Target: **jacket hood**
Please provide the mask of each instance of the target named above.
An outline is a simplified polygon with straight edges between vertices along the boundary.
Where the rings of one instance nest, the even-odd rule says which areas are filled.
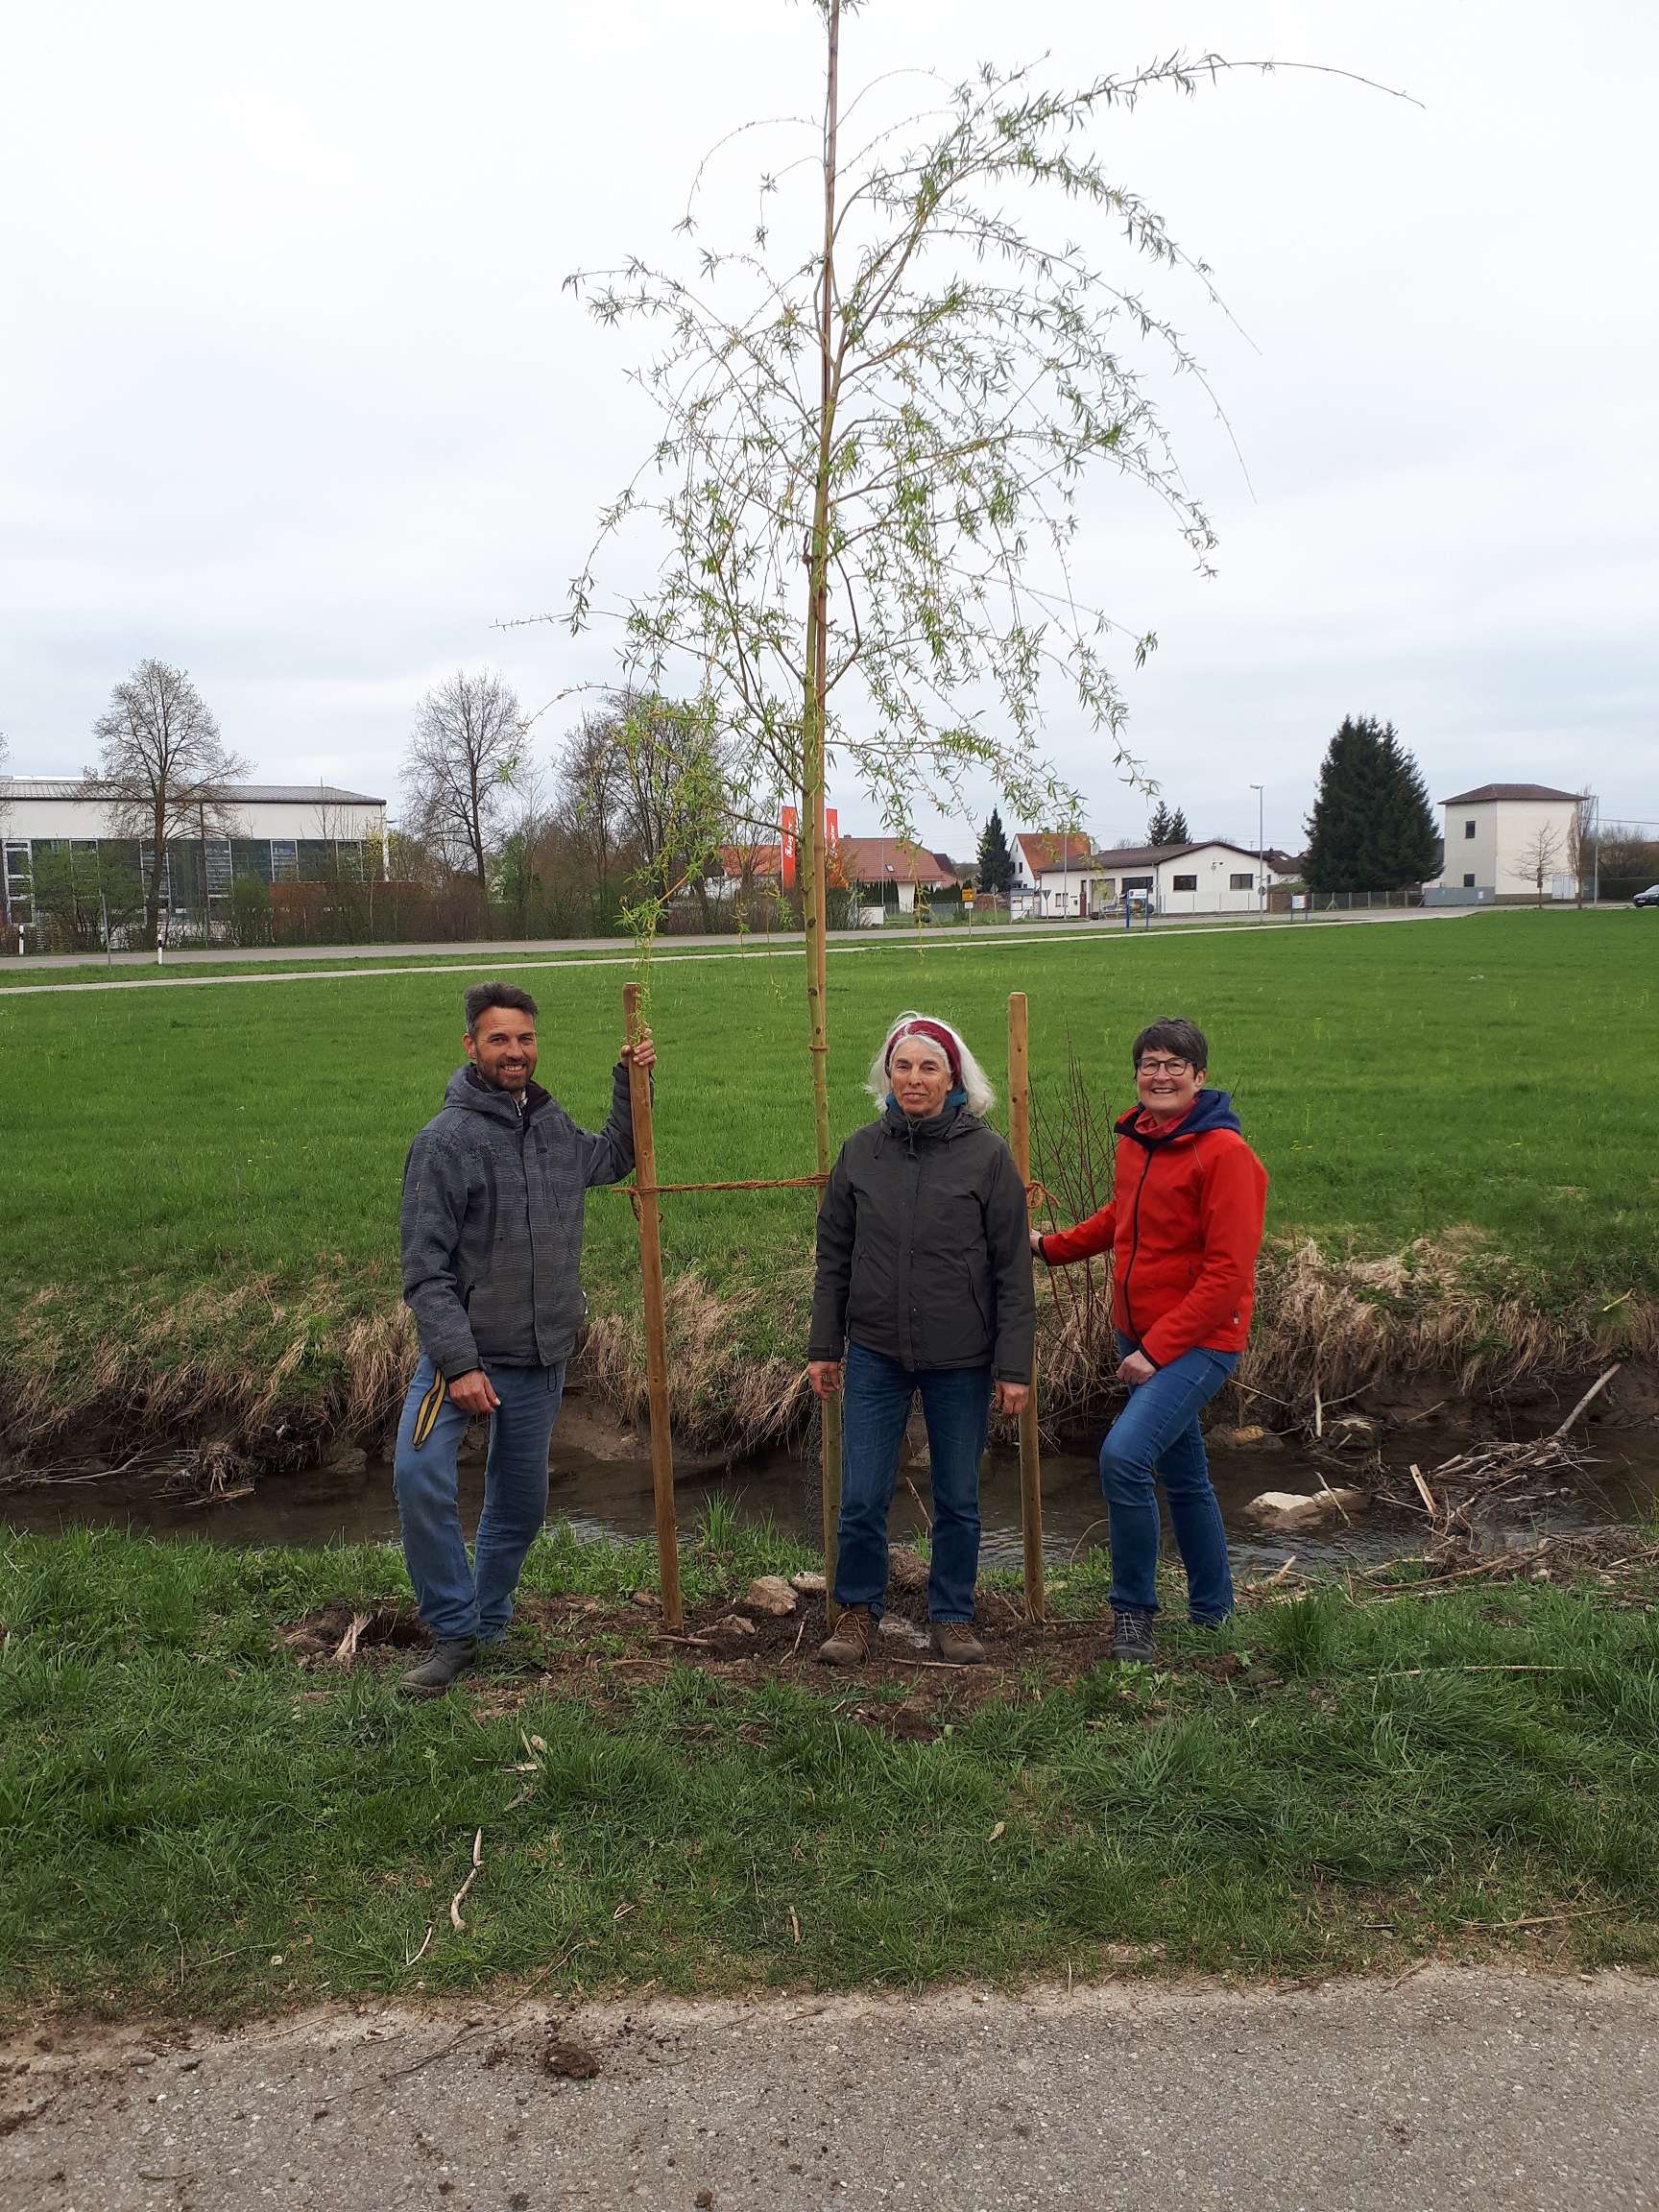
[[[518,1114],[508,1094],[488,1085],[478,1073],[472,1063],[469,1062],[454,1071],[446,1084],[444,1102],[445,1107],[484,1113],[495,1118],[507,1114],[516,1121]],[[532,1079],[526,1086],[526,1112],[532,1111],[548,1100],[550,1094]]]
[[[1131,1139],[1148,1148],[1188,1137],[1223,1129],[1241,1134],[1241,1124],[1233,1107],[1230,1094],[1207,1089],[1199,1092],[1192,1106],[1174,1128],[1159,1132],[1142,1132],[1136,1126],[1143,1110],[1138,1106],[1118,1120],[1116,1127],[1119,1136]]]

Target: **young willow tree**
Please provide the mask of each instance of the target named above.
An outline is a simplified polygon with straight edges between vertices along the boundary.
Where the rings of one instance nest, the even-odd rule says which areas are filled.
[[[970,786],[989,780],[1023,820],[1076,822],[1083,803],[1044,759],[1040,739],[1050,690],[1066,693],[1120,767],[1122,707],[1106,654],[1112,624],[1073,590],[1071,561],[1084,485],[1103,467],[1163,500],[1202,564],[1214,542],[1208,519],[1184,486],[1125,346],[1149,346],[1181,370],[1193,366],[1176,331],[1128,282],[1136,263],[1189,267],[1155,212],[1109,175],[1090,144],[1090,127],[1159,86],[1188,91],[1220,63],[1171,60],[1060,93],[988,67],[925,115],[870,119],[851,152],[844,144],[840,41],[851,0],[814,0],[825,33],[824,105],[808,152],[761,181],[761,220],[736,252],[692,246],[695,267],[683,276],[643,265],[570,280],[603,325],[641,318],[663,332],[661,349],[640,376],[663,421],[650,461],[601,519],[600,542],[633,517],[653,517],[667,542],[654,584],[624,606],[628,681],[649,690],[698,688],[723,733],[735,807],[776,833],[780,803],[797,800],[818,1163],[828,1168],[825,791],[830,760],[845,763],[900,834],[926,802],[965,817]],[[594,614],[598,546],[571,589],[573,628]]]

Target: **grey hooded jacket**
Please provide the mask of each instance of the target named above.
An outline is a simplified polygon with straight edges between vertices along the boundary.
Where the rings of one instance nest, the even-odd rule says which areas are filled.
[[[616,1064],[611,1113],[598,1135],[578,1128],[556,1099],[534,1081],[527,1086],[522,1114],[510,1094],[490,1088],[469,1063],[450,1076],[442,1112],[418,1133],[405,1163],[400,1222],[404,1297],[415,1316],[421,1347],[451,1380],[490,1362],[510,1366],[552,1365],[568,1358],[587,1311],[579,1275],[587,1188],[620,1181],[635,1166],[628,1069]]]
[[[889,1357],[910,1370],[991,1367],[997,1381],[1031,1382],[1035,1327],[1035,1296],[1025,1192],[1008,1144],[963,1106],[948,1106],[937,1118],[910,1122],[894,1106],[848,1139],[829,1179],[818,1215],[815,1291],[807,1357],[815,1360],[840,1360],[848,1341]]]

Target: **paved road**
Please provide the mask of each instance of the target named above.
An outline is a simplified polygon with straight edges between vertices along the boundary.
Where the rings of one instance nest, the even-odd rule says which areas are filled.
[[[365,979],[385,974],[452,974],[459,966],[507,963],[511,972],[584,966],[633,967],[638,955],[629,943],[613,938],[463,946],[290,948],[180,953],[177,965],[207,971],[184,974],[156,967],[151,954],[117,954],[110,965],[87,954],[0,959],[0,989],[10,996],[212,987],[219,984]],[[1076,922],[928,931],[929,950],[1009,943],[1028,945],[1147,942],[1147,932],[1125,933],[1120,925]],[[661,961],[730,961],[799,954],[805,943],[799,932],[740,938],[677,937],[659,941],[655,957]],[[1275,932],[1453,919],[1479,911],[1473,907],[1362,911],[1304,918],[1268,917],[1264,927]],[[896,929],[829,932],[830,953],[843,954],[914,944],[914,936]],[[1247,918],[1218,920],[1201,916],[1162,918],[1158,927],[1187,935],[1238,934],[1253,926]],[[82,970],[78,979],[50,980],[54,971]]]
[[[1659,1984],[1615,1973],[1591,1981],[1432,1967],[1397,1985],[1354,1981],[1283,1991],[1130,1983],[1007,1997],[961,1989],[919,2000],[809,1999],[604,2008],[340,2008],[228,2035],[94,2031],[17,2035],[0,2051],[0,2202],[37,2212],[132,2212],[132,2208],[446,2207],[452,2212],[1007,2212],[1077,2206],[1084,2212],[1592,2212],[1659,2205]],[[589,2080],[548,2072],[552,2048],[563,2064],[598,2061]]]

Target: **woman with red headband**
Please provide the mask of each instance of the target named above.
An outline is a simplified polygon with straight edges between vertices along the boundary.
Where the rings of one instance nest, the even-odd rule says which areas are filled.
[[[982,1119],[994,1100],[987,1079],[956,1031],[945,1022],[911,1012],[893,1024],[872,1068],[869,1087],[883,1110],[844,1144],[820,1205],[808,1373],[818,1397],[844,1396],[843,1488],[834,1596],[841,1617],[818,1656],[829,1665],[856,1665],[875,1654],[888,1577],[888,1516],[912,1400],[920,1392],[928,1433],[934,1515],[928,1601],[934,1649],[947,1661],[968,1665],[985,1657],[973,1627],[980,1535],[978,1481],[993,1398],[999,1413],[1018,1414],[1031,1396],[1035,1303],[1026,1194],[1009,1147]]]

